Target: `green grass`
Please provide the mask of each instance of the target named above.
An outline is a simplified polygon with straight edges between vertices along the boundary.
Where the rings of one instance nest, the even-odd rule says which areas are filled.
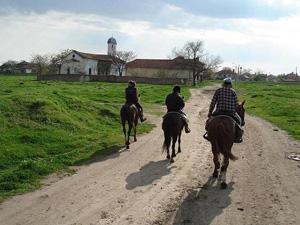
[[[112,153],[125,145],[119,115],[120,108],[124,101],[124,90],[127,85],[123,83],[77,82],[58,82],[54,81],[38,82],[35,76],[7,75],[0,75],[0,203],[7,197],[36,189],[41,185],[40,180],[48,174],[59,171],[67,170],[69,166],[81,164],[96,155],[104,155]],[[172,89],[172,85],[157,85],[137,84],[141,95],[141,102],[146,113],[152,113],[156,115],[162,115],[160,108],[164,105],[165,97]],[[149,132],[155,125],[146,123],[138,126],[138,134]],[[182,93],[186,100],[190,97],[189,86],[182,86]]]
[[[255,82],[251,83],[247,82],[242,82],[233,86],[235,90],[237,90],[240,100],[246,100],[245,107],[248,113],[261,117],[267,120],[276,125],[282,129],[286,131],[293,137],[298,140],[300,140],[300,84],[280,83],[271,83]]]

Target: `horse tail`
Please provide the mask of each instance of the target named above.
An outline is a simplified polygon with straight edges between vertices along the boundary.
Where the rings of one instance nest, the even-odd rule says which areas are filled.
[[[232,146],[231,146],[230,142],[227,142],[226,139],[228,139],[228,134],[226,133],[226,129],[223,123],[219,123],[218,125],[217,123],[217,135],[218,133],[217,143],[220,153],[224,155],[226,157],[234,161],[238,159],[239,158],[232,154],[231,149]]]
[[[127,109],[126,105],[123,105],[120,111],[120,114],[122,122],[125,121],[126,121],[127,115]]]
[[[163,122],[164,138],[164,142],[162,148],[162,152],[163,152],[169,149],[171,142],[171,130],[169,129],[169,125],[168,120],[163,119],[165,120]]]

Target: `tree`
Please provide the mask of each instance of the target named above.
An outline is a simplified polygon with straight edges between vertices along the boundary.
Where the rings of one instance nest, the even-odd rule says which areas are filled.
[[[137,56],[134,52],[130,51],[117,51],[115,55],[110,57],[112,57],[112,63],[117,69],[119,73],[119,76],[122,76],[122,74],[125,69],[126,64],[136,58]]]
[[[14,69],[18,62],[13,60],[8,60],[7,62],[3,63],[1,67],[5,68],[5,72],[14,73]]]
[[[32,54],[31,57],[31,63],[35,64],[37,67],[37,71],[39,75],[47,74],[49,70],[50,60],[50,55],[48,54],[41,55],[39,54]]]
[[[58,72],[60,75],[62,66],[63,65],[67,56],[68,55],[73,51],[70,49],[62,49],[64,50],[60,50],[60,52],[56,54],[52,54],[50,57],[51,68],[52,67],[57,68],[58,70]]]
[[[201,83],[203,80],[203,75],[205,71],[212,70],[214,71],[222,62],[222,59],[218,56],[213,56],[208,54],[204,52],[203,42],[199,40],[195,41],[192,41],[188,42],[180,49],[174,48],[173,51],[173,56],[178,57],[182,57],[186,60],[184,60],[185,65],[191,68],[192,69],[193,79],[193,85],[196,85],[196,77]]]

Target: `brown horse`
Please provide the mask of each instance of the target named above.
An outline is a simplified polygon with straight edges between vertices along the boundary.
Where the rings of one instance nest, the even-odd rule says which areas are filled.
[[[224,115],[218,115],[212,119],[209,123],[208,130],[208,136],[210,137],[211,147],[212,145],[213,161],[215,166],[213,174],[213,177],[218,177],[220,166],[220,153],[224,156],[223,160],[220,175],[221,185],[222,190],[227,188],[226,179],[226,174],[229,163],[229,159],[234,161],[238,159],[237,157],[232,154],[231,149],[233,145],[235,139],[236,127],[236,122],[231,117]],[[241,118],[243,125],[245,112],[244,105],[245,101],[237,105],[236,111]]]
[[[181,146],[180,148],[181,140],[181,136],[183,128],[183,122],[180,113],[176,112],[169,112],[169,113],[165,115],[163,120],[162,129],[164,130],[164,134],[163,153],[166,149],[167,153],[167,159],[170,159],[171,164],[172,163],[174,162],[174,157],[176,157],[175,149],[175,145],[178,139],[178,153],[182,152],[181,151]],[[171,144],[171,139],[172,141],[172,153],[170,157],[169,148]]]
[[[129,149],[130,141],[129,142],[131,130],[132,128],[134,131],[134,141],[137,141],[136,134],[136,128],[138,124],[139,112],[137,108],[134,103],[128,103],[124,105],[123,105],[121,109],[120,114],[122,122],[123,132],[125,137],[125,141],[126,149]],[[126,136],[126,126],[125,128],[126,120],[128,123],[128,131]]]

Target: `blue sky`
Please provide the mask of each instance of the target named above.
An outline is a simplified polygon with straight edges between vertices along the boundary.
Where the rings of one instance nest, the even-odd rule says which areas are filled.
[[[161,59],[168,58],[174,47],[181,47],[188,41],[203,40],[206,53],[220,56],[224,62],[220,69],[224,66],[234,67],[238,64],[245,69],[250,69],[254,72],[259,71],[276,74],[295,72],[296,68],[300,66],[300,46],[298,42],[300,38],[299,26],[300,22],[300,0],[157,0],[125,0],[84,0],[0,0],[0,64],[10,59],[15,60],[29,60],[32,53],[44,54],[57,52],[61,49],[73,49],[85,52],[105,54],[107,50],[107,41],[112,35],[116,38],[118,45],[118,50],[133,51],[137,54],[138,58],[150,58]]]

